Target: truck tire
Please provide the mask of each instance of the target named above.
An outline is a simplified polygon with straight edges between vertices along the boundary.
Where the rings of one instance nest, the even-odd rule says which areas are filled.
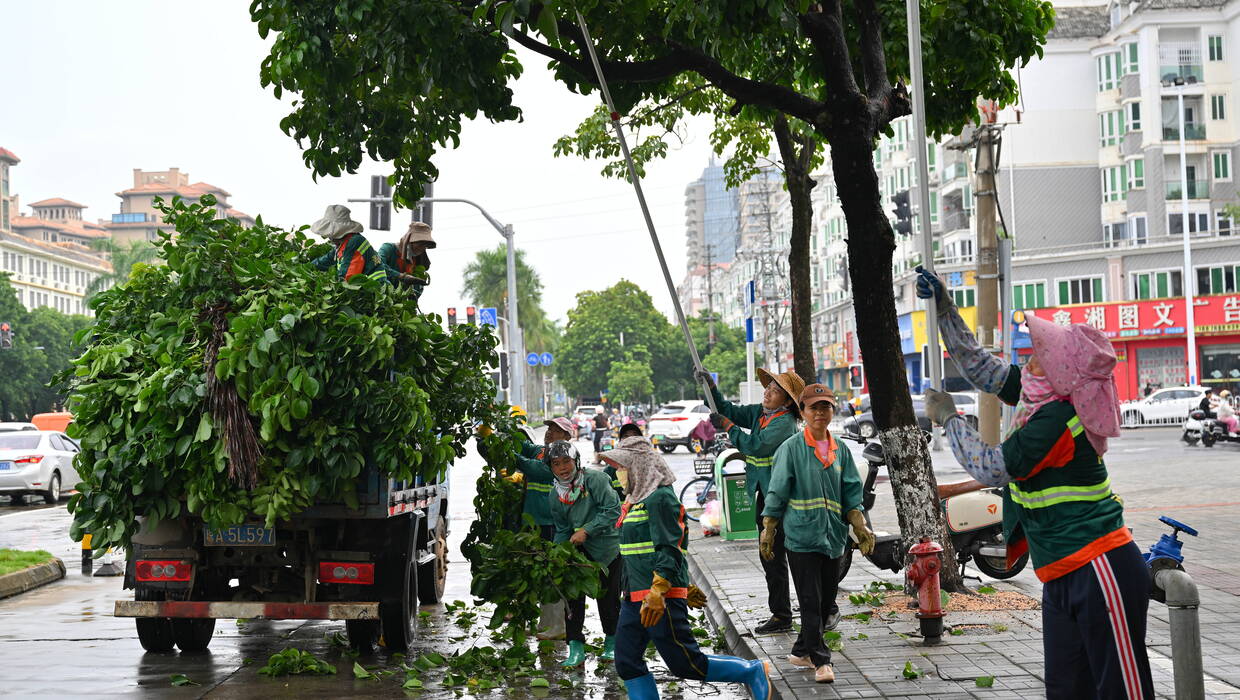
[[[388,651],[403,653],[412,645],[415,635],[415,624],[418,602],[418,577],[416,555],[418,520],[411,515],[404,519],[398,518],[391,522],[391,538],[389,552],[403,552],[404,556],[390,556],[385,562],[383,578],[380,583],[382,590],[379,611],[384,643]]]
[[[151,652],[168,652],[173,650],[175,641],[173,635],[171,621],[167,618],[135,618],[135,625],[139,641],[144,650]],[[135,601],[162,601],[166,597],[162,591],[151,591],[140,588],[135,591]]]
[[[176,645],[182,652],[203,652],[207,650],[212,639],[216,621],[212,618],[178,618],[171,620],[172,635]]]
[[[346,620],[346,633],[351,649],[363,654],[369,654],[380,637],[380,626],[378,620]]]
[[[659,443],[658,447],[663,454],[670,454],[675,451],[677,445],[673,444]]]
[[[424,565],[418,566],[417,577],[417,588],[418,597],[422,605],[430,605],[439,603],[442,599],[446,581],[448,562],[447,527],[446,518],[442,515],[445,506],[441,505],[433,539],[436,548],[434,560]]]

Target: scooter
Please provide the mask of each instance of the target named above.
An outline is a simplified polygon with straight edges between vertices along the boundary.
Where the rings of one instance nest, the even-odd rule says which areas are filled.
[[[1205,447],[1211,447],[1218,442],[1240,442],[1240,435],[1228,432],[1226,424],[1216,418],[1209,417],[1206,412],[1200,409],[1193,409],[1183,425],[1183,433],[1181,439],[1190,446],[1196,445],[1199,441]]]
[[[1020,573],[1028,563],[1028,553],[1023,554],[1008,567],[1007,552],[1002,529],[1002,497],[997,489],[989,488],[953,495],[945,495],[946,487],[940,487],[941,502],[961,572],[970,561],[985,574],[995,579],[1008,579]],[[868,467],[863,486],[863,502],[866,520],[870,524],[870,512],[876,499],[875,488],[879,472],[886,465],[884,449],[879,441],[870,442],[855,431],[845,431],[843,437],[864,445],[862,455]],[[876,542],[874,552],[866,557],[877,567],[897,572],[901,571],[904,558],[900,535],[875,532]],[[854,547],[847,547],[840,564],[842,578],[850,566]]]

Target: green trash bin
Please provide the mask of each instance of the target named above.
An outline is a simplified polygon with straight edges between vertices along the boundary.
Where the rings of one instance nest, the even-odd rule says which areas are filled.
[[[756,515],[754,511],[754,505],[746,491],[746,475],[743,470],[744,461],[733,461],[728,463],[743,468],[738,472],[724,473],[724,458],[716,461],[715,474],[716,485],[723,485],[719,490],[723,515],[719,535],[726,540],[756,539],[758,535]]]

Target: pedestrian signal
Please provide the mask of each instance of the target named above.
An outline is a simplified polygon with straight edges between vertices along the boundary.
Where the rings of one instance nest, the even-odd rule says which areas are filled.
[[[861,389],[864,385],[863,367],[859,364],[849,365],[849,387],[855,389]]]

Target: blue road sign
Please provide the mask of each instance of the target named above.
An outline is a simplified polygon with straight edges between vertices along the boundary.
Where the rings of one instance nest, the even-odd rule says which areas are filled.
[[[479,325],[488,325],[494,327],[498,325],[497,310],[495,307],[483,307],[478,309],[478,321]]]
[[[710,376],[712,377],[712,381],[717,385],[719,378],[719,374],[716,372],[710,372]]]
[[[543,352],[540,357],[541,364],[544,366],[551,366],[553,362],[553,357],[552,353],[548,352]]]
[[[538,353],[531,352],[527,356],[526,360],[528,365],[533,367],[539,365],[540,358]]]

